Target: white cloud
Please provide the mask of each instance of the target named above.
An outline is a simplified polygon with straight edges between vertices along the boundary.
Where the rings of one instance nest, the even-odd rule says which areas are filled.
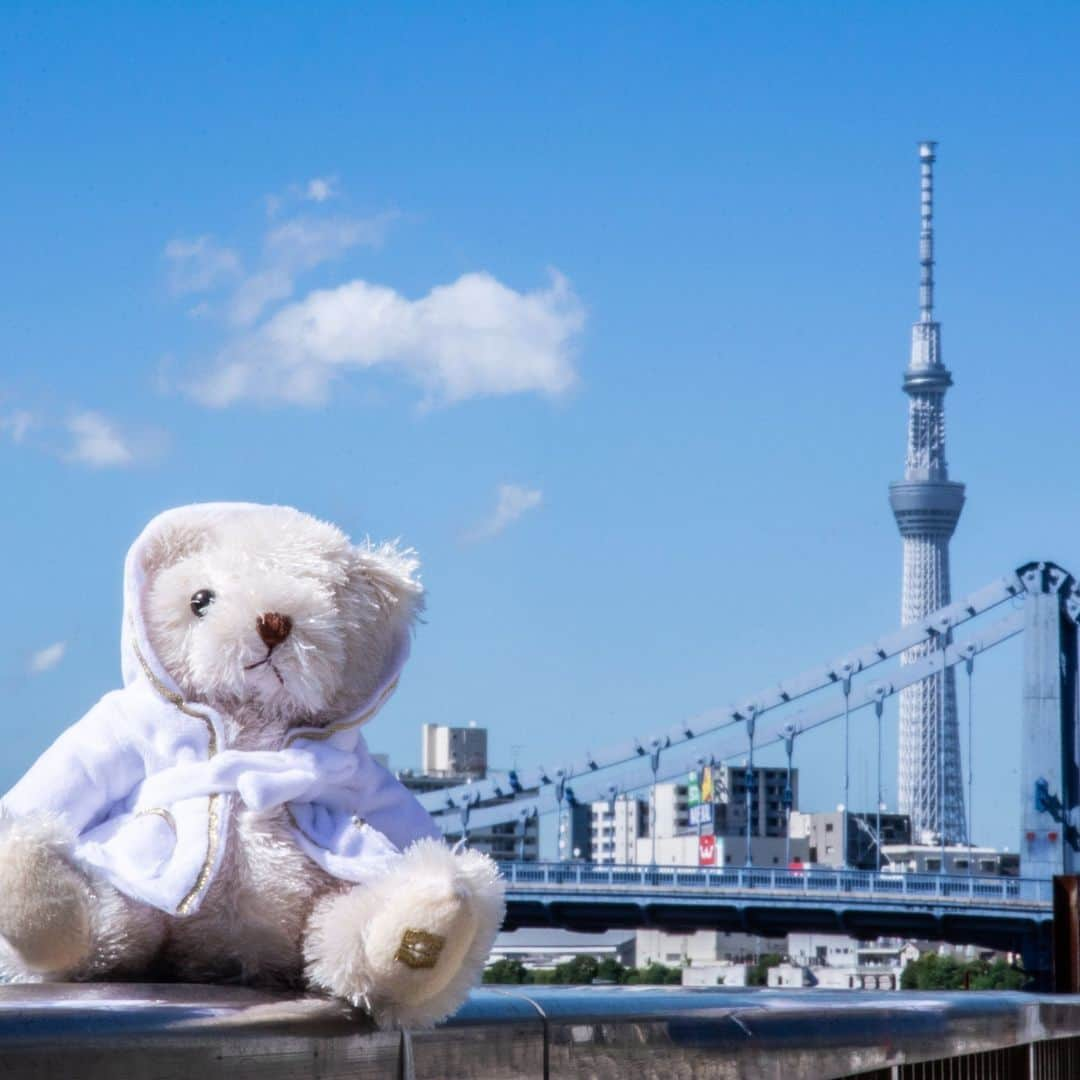
[[[135,457],[133,449],[110,421],[99,413],[91,411],[83,411],[73,415],[68,421],[66,427],[72,439],[71,447],[64,456],[67,460],[94,468],[125,466],[133,464]]]
[[[0,432],[8,432],[13,443],[22,444],[30,430],[37,425],[37,420],[33,414],[25,410],[16,410],[6,416],[0,416]]]
[[[333,289],[319,290],[283,308],[255,329],[233,340],[220,351],[210,371],[189,389],[202,403],[219,408],[243,400],[260,399],[312,405],[325,402],[332,381],[346,371],[379,368],[398,371],[425,391],[427,402],[449,404],[477,396],[537,392],[555,396],[571,388],[577,380],[571,343],[584,324],[584,309],[565,278],[553,272],[550,286],[522,294],[484,273],[470,273],[413,301],[390,288],[357,279]]]
[[[263,265],[260,269],[243,280],[234,293],[230,307],[230,318],[236,325],[247,326],[255,323],[269,304],[291,297],[298,276],[340,256],[355,246],[379,246],[394,215],[387,214],[367,219],[330,218],[326,219],[294,219],[270,230],[265,239]]]
[[[32,654],[28,664],[28,673],[33,674],[40,674],[48,671],[56,667],[64,657],[67,647],[66,642],[61,641],[50,645]]]
[[[315,177],[308,181],[305,190],[305,196],[308,200],[321,203],[337,196],[337,177]]]
[[[275,218],[288,207],[301,202],[308,202],[322,204],[340,196],[339,179],[338,175],[314,176],[304,183],[292,183],[281,191],[265,195],[263,199],[267,217],[271,219]]]
[[[164,253],[169,263],[169,285],[175,295],[184,295],[208,291],[239,276],[241,272],[241,261],[236,252],[229,248],[218,245],[211,237],[205,235],[191,239],[176,239],[167,244]]]
[[[489,516],[467,535],[467,539],[474,541],[489,539],[497,535],[519,519],[526,513],[539,507],[542,503],[542,491],[515,484],[503,484],[498,486],[496,506]]]

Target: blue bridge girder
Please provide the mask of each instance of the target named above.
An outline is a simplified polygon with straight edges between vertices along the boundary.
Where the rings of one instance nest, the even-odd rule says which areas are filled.
[[[857,938],[896,937],[936,940],[1025,953],[1048,943],[1052,922],[1051,881],[970,875],[887,873],[814,869],[662,867],[560,863],[517,862],[499,865],[508,883],[506,928],[551,927],[582,931],[622,928],[653,928],[676,932],[710,929],[778,936],[794,931],[848,934]]]

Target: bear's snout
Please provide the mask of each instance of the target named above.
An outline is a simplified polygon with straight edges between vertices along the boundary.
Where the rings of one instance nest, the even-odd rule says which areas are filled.
[[[256,629],[261,639],[268,648],[272,649],[286,640],[292,630],[292,619],[287,615],[271,611],[256,618]]]

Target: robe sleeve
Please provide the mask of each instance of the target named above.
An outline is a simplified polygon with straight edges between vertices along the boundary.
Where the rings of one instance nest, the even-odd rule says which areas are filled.
[[[384,834],[396,847],[403,850],[417,840],[426,837],[441,838],[441,831],[433,819],[417,800],[392,773],[372,758],[362,744],[357,750],[360,763],[358,772],[359,788],[362,792],[358,805],[358,812],[371,826]]]
[[[146,775],[145,759],[127,730],[121,691],[107,695],[79,721],[62,733],[0,802],[0,812],[6,815],[21,816],[32,813],[50,813],[64,818],[77,835],[108,817],[111,808],[129,796]]]

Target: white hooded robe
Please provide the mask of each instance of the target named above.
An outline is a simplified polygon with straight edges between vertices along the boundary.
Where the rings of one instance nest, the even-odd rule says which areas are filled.
[[[207,705],[185,699],[151,650],[145,628],[144,603],[148,584],[143,564],[149,545],[162,528],[198,523],[200,516],[257,509],[247,504],[208,504],[170,510],[153,519],[129,550],[125,564],[124,616],[121,646],[124,689],[108,693],[84,717],[62,734],[0,802],[0,815],[53,814],[63,819],[75,836],[72,852],[75,862],[100,875],[125,894],[176,916],[195,912],[214,879],[226,847],[234,800],[254,811],[286,806],[295,843],[332,877],[361,884],[379,873],[416,839],[441,836],[433,820],[401,783],[371,757],[359,729],[392,694],[409,651],[409,630],[403,630],[375,692],[350,715],[326,727],[293,729],[279,749],[246,751],[227,748],[222,717]]]

